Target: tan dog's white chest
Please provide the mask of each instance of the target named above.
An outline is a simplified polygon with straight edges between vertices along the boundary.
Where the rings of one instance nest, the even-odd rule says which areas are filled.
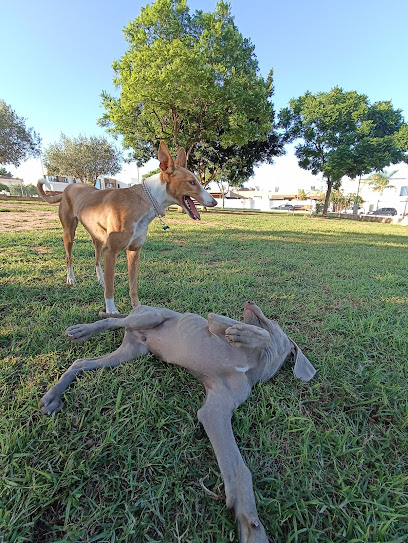
[[[148,230],[148,226],[155,216],[153,209],[145,214],[140,218],[138,220],[133,222],[133,230],[131,238],[129,240],[128,247],[141,247],[145,242],[147,235]]]

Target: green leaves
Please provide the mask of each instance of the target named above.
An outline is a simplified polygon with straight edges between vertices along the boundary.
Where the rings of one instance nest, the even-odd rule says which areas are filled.
[[[384,171],[380,171],[373,174],[368,178],[365,182],[370,185],[373,191],[379,191],[382,195],[386,188],[395,188],[391,183],[393,176],[397,173],[397,169],[393,171],[388,173]]]
[[[119,172],[121,168],[121,153],[103,137],[87,137],[80,135],[76,138],[70,139],[61,133],[60,141],[49,146],[45,152],[44,161],[48,175],[59,175],[70,176],[94,184],[100,175],[114,174]]]
[[[111,132],[123,135],[125,148],[132,149],[133,158],[141,164],[153,155],[155,146],[160,139],[166,140],[173,152],[180,145],[185,147],[188,155],[201,143],[223,149],[236,145],[241,146],[253,141],[265,141],[272,130],[273,109],[269,99],[272,93],[272,80],[271,75],[266,82],[258,73],[258,65],[251,42],[243,38],[234,24],[229,5],[223,1],[219,2],[213,14],[197,11],[191,16],[184,0],[157,0],[154,4],[146,6],[138,17],[125,28],[124,33],[130,47],[122,58],[114,62],[115,77],[114,81],[121,95],[117,98],[104,93],[101,99],[106,112],[99,122]]]
[[[26,127],[24,118],[18,117],[16,113],[4,100],[0,99],[0,164],[12,164],[16,167],[30,156],[38,156],[41,139],[39,135],[35,133],[33,129]]]
[[[380,170],[389,164],[407,160],[408,140],[408,127],[404,122],[400,110],[395,110],[389,101],[370,104],[367,96],[354,91],[346,92],[338,86],[327,93],[319,93],[312,95],[309,91],[299,98],[291,100],[288,108],[284,108],[280,113],[280,125],[284,132],[284,142],[303,140],[296,145],[296,155],[299,161],[299,166],[310,171],[315,175],[321,172],[327,180],[328,192],[323,213],[326,213],[332,185],[340,186],[342,177],[347,176],[353,178],[369,173],[373,170]]]

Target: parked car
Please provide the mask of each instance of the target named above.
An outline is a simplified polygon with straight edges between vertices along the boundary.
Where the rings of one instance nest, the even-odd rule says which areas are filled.
[[[301,204],[297,205],[294,205],[293,207],[293,211],[311,211],[312,207],[311,205],[305,204]]]
[[[374,211],[371,211],[367,214],[370,215],[389,216],[393,216],[397,215],[397,211],[395,208],[387,207],[383,207],[385,208],[380,208]]]
[[[271,209],[276,210],[288,211],[292,211],[294,207],[293,205],[289,204],[283,204],[276,207],[272,207]]]

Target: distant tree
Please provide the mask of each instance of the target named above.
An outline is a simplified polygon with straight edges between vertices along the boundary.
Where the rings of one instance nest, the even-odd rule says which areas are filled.
[[[351,165],[345,174],[352,178],[360,177],[373,171],[377,172],[382,171],[384,167],[408,160],[408,126],[404,121],[401,110],[393,108],[391,101],[380,101],[371,105],[367,100],[368,108],[365,116],[357,120],[358,139],[352,151],[352,158]]]
[[[179,146],[185,146],[190,167],[195,168],[203,184],[220,173],[220,167],[227,168],[227,161],[230,165],[231,177],[242,178],[254,163],[270,155],[257,145],[268,147],[276,142],[269,136],[273,130],[273,108],[270,100],[272,75],[266,81],[260,76],[253,45],[239,33],[230,12],[229,4],[221,0],[212,14],[197,11],[191,16],[185,0],[158,0],[142,9],[140,15],[123,30],[130,47],[123,57],[113,64],[115,74],[114,83],[120,91],[120,98],[115,98],[104,92],[102,98],[106,112],[99,122],[112,133],[122,135],[125,148],[132,150],[132,157],[140,165],[156,155],[159,139],[165,139],[174,154]],[[245,146],[240,164],[233,159]]]
[[[300,189],[298,192],[298,196],[297,194],[299,200],[305,200],[307,199],[307,195],[305,190],[304,189]]]
[[[48,175],[57,176],[69,176],[91,184],[95,185],[97,178],[102,175],[114,175],[121,170],[121,163],[122,157],[120,151],[118,150],[104,138],[93,136],[88,138],[82,135],[76,138],[70,139],[62,133],[59,142],[51,145],[44,151],[44,162]]]
[[[25,185],[21,184],[17,185],[15,184],[8,187],[7,188],[7,189],[10,193],[10,195],[15,196],[30,196],[37,195],[37,191],[36,187],[32,184]]]
[[[23,194],[27,196],[33,196],[38,194],[36,186],[32,184],[27,184],[29,185],[24,185],[22,188]]]
[[[142,175],[142,180],[144,180],[153,175],[160,173],[161,169],[159,168],[157,168]]]
[[[287,143],[300,139],[304,140],[295,147],[299,166],[310,171],[315,175],[322,173],[327,183],[327,190],[322,214],[327,214],[331,191],[340,188],[343,176],[355,177],[383,168],[391,163],[407,160],[408,142],[408,131],[400,110],[394,110],[389,102],[379,102],[371,105],[366,95],[359,95],[355,91],[345,92],[337,86],[328,93],[319,93],[314,95],[308,92],[296,99],[291,100],[289,107],[282,109],[280,113],[280,125],[285,131],[284,138]]]
[[[333,206],[333,211],[338,211],[350,208],[356,200],[356,194],[348,193],[350,194],[345,194],[343,190],[340,188],[332,191],[330,197],[330,202]],[[365,202],[359,195],[358,200],[359,205]]]
[[[346,207],[346,198],[342,190],[339,188],[340,189],[335,189],[331,191],[330,198],[329,202],[332,203],[333,207],[333,211],[337,211]]]
[[[388,173],[383,170],[374,173],[366,180],[363,182],[370,185],[372,190],[378,192],[382,195],[385,189],[390,188],[395,188],[395,186],[390,183],[392,178],[397,172],[397,170]]]
[[[228,192],[230,188],[230,184],[228,178],[220,176],[215,179],[215,181],[220,191],[222,199],[222,209],[226,208],[225,207],[225,196]]]
[[[7,192],[9,191],[9,187],[6,185],[2,183],[0,183],[0,192],[3,191],[7,191]]]
[[[4,100],[0,99],[0,164],[13,164],[16,168],[25,160],[30,157],[38,156],[40,147],[41,140],[38,134],[36,134],[32,128],[27,128],[23,117],[18,117],[16,113]]]
[[[12,172],[7,171],[4,167],[0,167],[0,175],[6,177],[12,178],[14,176],[10,173]]]
[[[19,185],[13,184],[8,187],[8,192],[9,192],[11,196],[23,196],[23,193],[22,184],[17,184]]]

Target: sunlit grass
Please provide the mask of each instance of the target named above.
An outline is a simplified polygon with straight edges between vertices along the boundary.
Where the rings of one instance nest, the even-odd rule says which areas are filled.
[[[250,398],[235,414],[233,422],[238,445],[253,474],[259,513],[271,539],[277,542],[405,542],[408,531],[408,360],[408,274],[407,269],[408,229],[395,225],[264,214],[204,213],[200,224],[176,212],[170,212],[166,220],[172,229],[164,233],[157,222],[152,223],[142,254],[139,292],[142,303],[204,314],[213,311],[240,319],[244,302],[253,298],[295,340],[319,371],[309,385],[295,380],[289,363],[270,383],[256,386]],[[213,499],[202,487],[222,495],[223,487],[212,448],[195,414],[203,402],[203,390],[196,380],[179,368],[171,367],[149,356],[116,368],[84,375],[67,390],[64,411],[48,419],[38,411],[38,400],[76,358],[110,353],[121,342],[122,332],[105,333],[77,346],[68,342],[62,333],[70,324],[94,321],[103,305],[103,293],[94,276],[92,242],[81,227],[73,250],[77,286],[66,287],[61,229],[56,221],[47,230],[0,234],[0,310],[2,316],[0,338],[0,541],[46,543],[62,541],[224,543],[237,540],[233,520],[223,501]],[[122,254],[117,265],[116,298],[119,311],[130,310],[125,258]],[[18,206],[35,212],[36,207]]]

